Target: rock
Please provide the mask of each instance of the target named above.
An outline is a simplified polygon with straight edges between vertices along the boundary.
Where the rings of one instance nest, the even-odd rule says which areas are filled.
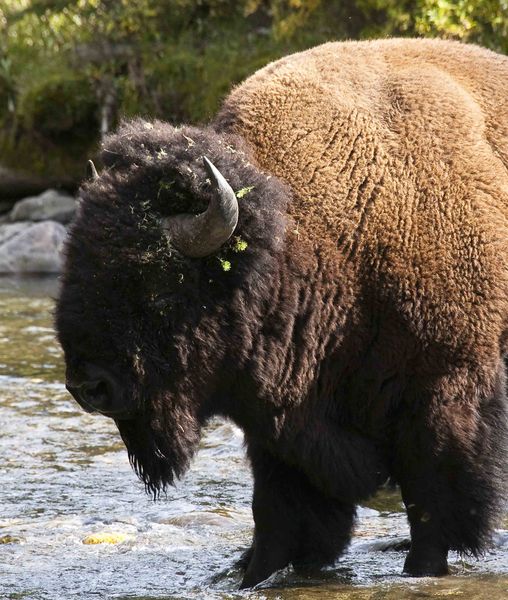
[[[54,221],[46,221],[39,223],[17,223],[0,225],[0,273],[57,273],[61,271],[62,263],[62,246],[67,233],[63,225]]]
[[[33,223],[29,222],[19,222],[15,223],[7,223],[0,226],[0,246],[23,231],[33,226]]]
[[[28,197],[17,202],[12,209],[9,215],[9,221],[24,221],[22,220],[36,221],[53,220],[64,224],[70,222],[74,215],[76,208],[76,202],[72,196],[52,189],[50,189],[37,196]]]

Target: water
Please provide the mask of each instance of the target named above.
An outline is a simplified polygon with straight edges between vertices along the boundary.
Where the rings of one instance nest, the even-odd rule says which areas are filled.
[[[0,284],[0,598],[37,600],[102,599],[128,600],[196,599],[319,600],[379,600],[447,597],[497,600],[508,598],[508,519],[496,536],[495,545],[482,560],[463,562],[456,556],[451,557],[453,576],[440,579],[414,579],[400,576],[404,552],[380,550],[380,545],[389,540],[401,540],[409,535],[398,493],[386,492],[359,510],[359,524],[349,552],[333,567],[312,578],[300,579],[289,569],[275,575],[268,584],[255,591],[237,592],[241,574],[230,567],[250,542],[252,527],[250,500],[252,484],[242,448],[242,433],[230,424],[218,420],[208,428],[199,453],[184,481],[161,502],[151,501],[131,471],[122,443],[111,421],[81,412],[64,389],[62,356],[53,336],[51,312],[57,284],[51,280],[3,280]],[[89,535],[109,533],[123,539],[122,543],[89,545],[82,543]]]

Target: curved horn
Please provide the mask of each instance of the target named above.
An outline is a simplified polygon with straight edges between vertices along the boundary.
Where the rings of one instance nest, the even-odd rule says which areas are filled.
[[[96,179],[100,177],[95,166],[92,160],[88,160],[87,167],[87,176],[90,178]]]
[[[220,172],[207,158],[203,156],[203,162],[208,175],[217,192],[213,197],[206,211],[198,215],[188,214],[181,214],[168,217],[163,219],[162,226],[170,237],[172,245],[186,256],[197,258],[208,256],[218,250],[232,235],[238,222],[238,202],[234,191]]]

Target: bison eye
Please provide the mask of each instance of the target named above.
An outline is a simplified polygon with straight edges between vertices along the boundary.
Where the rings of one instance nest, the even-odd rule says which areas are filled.
[[[176,307],[184,303],[183,293],[175,291],[165,291],[152,297],[151,303],[154,308],[159,310],[164,309],[171,309]]]

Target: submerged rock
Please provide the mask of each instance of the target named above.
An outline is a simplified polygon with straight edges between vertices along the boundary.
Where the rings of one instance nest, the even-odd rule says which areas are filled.
[[[31,196],[17,202],[9,213],[9,221],[41,221],[50,220],[57,221],[64,224],[70,222],[74,215],[76,208],[76,202],[74,198],[68,194],[57,191],[53,189],[50,189],[37,196]]]
[[[40,223],[14,223],[0,226],[0,273],[59,273],[62,266],[62,246],[67,233],[63,225],[54,221],[45,221]]]

